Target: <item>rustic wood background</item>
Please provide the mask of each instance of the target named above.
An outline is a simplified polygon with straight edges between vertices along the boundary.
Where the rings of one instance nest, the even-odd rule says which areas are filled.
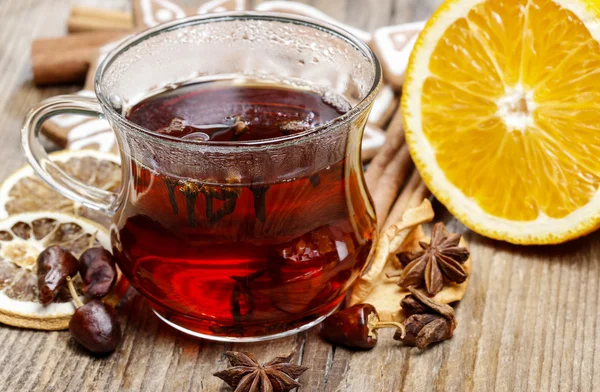
[[[356,353],[324,343],[313,330],[292,337],[260,344],[247,345],[214,343],[189,338],[161,323],[151,312],[143,299],[135,297],[123,312],[124,341],[116,353],[104,359],[93,359],[74,343],[67,332],[36,332],[0,326],[0,391],[231,391],[211,373],[227,366],[223,352],[230,349],[253,351],[263,360],[295,349],[298,354],[295,360],[311,368],[301,377],[302,391],[356,391],[363,392],[424,391],[600,391],[600,355],[595,355],[600,345],[600,233],[561,246],[547,247],[517,247],[487,239],[468,231],[438,206],[438,216],[445,217],[451,229],[464,233],[470,244],[474,262],[474,271],[466,297],[458,307],[459,326],[453,339],[424,352],[400,346],[391,337],[391,330],[383,332],[378,346],[373,351]],[[70,4],[69,0],[0,0],[0,179],[24,163],[19,144],[19,128],[27,110],[44,97],[79,90],[78,86],[39,89],[32,86],[29,59],[29,49],[31,38],[64,34]],[[427,18],[440,0],[313,0],[306,2],[343,21],[365,29]],[[79,3],[126,9],[128,0],[92,0]]]

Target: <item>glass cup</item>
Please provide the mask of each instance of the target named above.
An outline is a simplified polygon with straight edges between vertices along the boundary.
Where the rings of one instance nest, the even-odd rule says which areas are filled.
[[[223,341],[253,341],[289,335],[313,326],[335,310],[343,300],[347,290],[365,267],[376,236],[375,214],[363,177],[360,146],[366,120],[380,83],[380,65],[367,45],[336,26],[302,17],[246,12],[193,17],[164,24],[127,39],[109,54],[97,70],[95,81],[96,99],[70,95],[47,99],[27,115],[22,132],[22,143],[28,160],[39,176],[64,196],[112,216],[111,235],[113,251],[122,272],[133,286],[148,299],[155,313],[168,324],[194,336]],[[292,88],[303,86],[343,98],[351,106],[346,113],[324,125],[287,136],[256,141],[222,142],[184,140],[145,129],[127,119],[127,110],[150,92],[178,86],[192,81],[218,80],[254,80]],[[107,117],[116,136],[122,161],[122,186],[117,194],[93,188],[69,176],[51,161],[39,141],[40,126],[47,117],[67,113]]]

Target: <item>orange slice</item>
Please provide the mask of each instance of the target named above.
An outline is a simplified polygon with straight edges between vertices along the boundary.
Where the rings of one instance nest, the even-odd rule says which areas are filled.
[[[410,152],[423,179],[435,196],[459,219],[473,230],[489,237],[522,244],[541,244],[558,243],[578,237],[598,228],[600,221],[600,70],[600,5],[590,0],[448,0],[426,24],[413,50],[403,91],[402,106]]]

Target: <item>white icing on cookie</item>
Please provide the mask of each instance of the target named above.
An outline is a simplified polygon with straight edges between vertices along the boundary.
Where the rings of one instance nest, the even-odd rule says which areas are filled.
[[[79,115],[71,114],[64,114],[62,115],[57,115],[50,118],[47,121],[52,123],[59,127],[64,128],[71,127],[87,120],[87,118],[83,116]]]
[[[174,15],[172,11],[165,9],[158,9],[156,13],[156,18],[158,22],[163,23],[174,19]]]
[[[72,150],[80,150],[90,146],[97,146],[97,149],[102,152],[111,152],[116,143],[116,140],[112,131],[105,131],[107,132],[102,132],[74,141],[68,145],[68,148]]]
[[[266,1],[259,4],[254,8],[258,11],[268,11],[288,13],[306,16],[321,20],[338,26],[346,30],[357,37],[366,42],[370,41],[372,37],[371,33],[344,24],[319,10],[309,5],[291,1]]]
[[[385,136],[383,132],[367,124],[364,133],[362,143],[362,150],[376,149],[381,147],[385,142]]]
[[[374,43],[379,49],[379,55],[384,67],[392,76],[398,78],[393,82],[402,83],[407,66],[410,54],[418,37],[418,33],[424,28],[425,21],[417,22],[380,28],[374,32],[373,37]]]
[[[394,93],[392,88],[388,85],[384,85],[379,92],[374,101],[369,118],[369,122],[376,123],[380,123],[381,119],[385,114],[392,103],[394,99]]]
[[[178,5],[168,0],[140,0],[140,6],[144,23],[149,28],[168,21],[185,17],[187,12]]]
[[[242,11],[246,9],[246,0],[211,0],[200,6],[197,11],[198,14],[204,14],[214,12],[237,11]]]
[[[67,136],[67,141],[70,143],[76,140],[90,136],[96,133],[101,132],[110,131],[111,128],[107,120],[103,119],[94,119],[85,122],[71,129],[71,130]]]
[[[77,92],[77,95],[79,95],[83,97],[91,98],[95,98],[95,94],[94,91],[88,90],[79,90],[81,91]]]
[[[52,123],[57,126],[62,128],[66,128],[74,126],[87,120],[88,118],[85,116],[74,114],[62,114],[49,118],[47,121]],[[85,90],[81,90],[76,94],[85,97],[95,97],[94,91]]]

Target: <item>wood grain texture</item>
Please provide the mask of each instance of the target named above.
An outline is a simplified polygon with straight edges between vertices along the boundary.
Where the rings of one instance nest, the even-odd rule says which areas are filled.
[[[472,250],[474,269],[468,293],[457,309],[458,327],[454,338],[425,352],[400,346],[391,337],[391,331],[382,331],[379,345],[373,351],[356,353],[324,343],[313,330],[288,338],[261,344],[224,344],[191,339],[162,324],[151,312],[143,299],[135,295],[120,311],[125,338],[117,352],[107,358],[92,358],[70,339],[68,332],[36,332],[0,326],[0,391],[231,391],[211,373],[227,366],[223,352],[229,349],[253,351],[261,359],[296,350],[295,360],[311,368],[299,379],[304,386],[300,391],[355,391],[359,392],[432,391],[589,391],[600,389],[600,318],[600,232],[562,246],[546,247],[518,247],[486,239],[467,230],[436,204],[436,215],[448,224],[450,229],[464,234]],[[0,179],[24,163],[19,144],[19,129],[24,115],[30,107],[45,97],[76,91],[78,87],[35,89],[31,82],[28,48],[33,37],[63,35],[70,4],[67,0],[1,0],[0,12]],[[426,18],[433,12],[439,0],[312,0],[307,2],[348,23],[366,29]],[[87,0],[79,3],[127,9],[127,0]]]

